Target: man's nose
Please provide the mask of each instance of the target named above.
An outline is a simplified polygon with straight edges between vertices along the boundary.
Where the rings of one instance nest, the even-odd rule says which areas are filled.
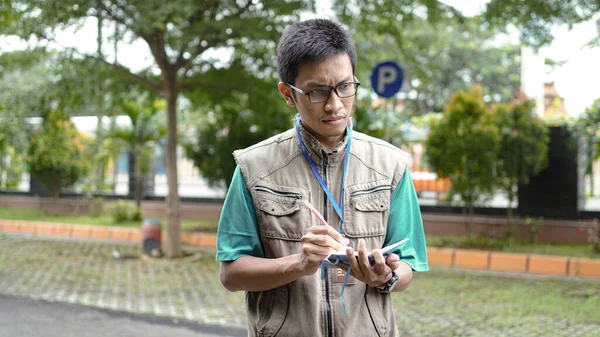
[[[342,109],[344,105],[343,104],[342,99],[337,95],[335,91],[332,90],[329,98],[326,102],[325,107],[325,111],[332,112],[336,112]]]

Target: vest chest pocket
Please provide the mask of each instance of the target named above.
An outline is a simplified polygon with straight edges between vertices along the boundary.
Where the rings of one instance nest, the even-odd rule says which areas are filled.
[[[299,241],[308,228],[310,215],[305,208],[300,208],[301,202],[305,197],[300,191],[278,188],[272,188],[264,186],[256,186],[254,189],[261,231],[263,238],[278,239],[294,241]]]
[[[387,220],[389,213],[391,193],[391,185],[381,185],[376,187],[358,189],[350,192],[350,212],[347,216],[345,227],[346,234],[351,237],[370,237],[383,236],[386,234]]]

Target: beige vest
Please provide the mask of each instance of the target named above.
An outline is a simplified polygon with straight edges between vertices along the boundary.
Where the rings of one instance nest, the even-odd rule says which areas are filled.
[[[345,315],[340,298],[341,283],[333,283],[329,271],[327,280],[320,280],[320,270],[313,275],[303,277],[286,285],[265,292],[246,292],[246,309],[250,336],[338,336],[381,337],[398,335],[390,294],[381,294],[359,281],[347,286],[343,295],[347,310]],[[339,218],[313,174],[301,150],[295,129],[291,129],[246,149],[233,152],[254,201],[260,229],[260,237],[266,258],[275,258],[301,253],[302,245],[300,240],[309,227],[319,224],[318,220],[302,202],[308,201],[325,215],[329,224],[339,229]],[[386,233],[391,194],[396,187],[407,166],[408,154],[387,143],[353,130],[344,199],[345,234],[356,247],[358,238],[365,238],[368,251],[382,247]],[[324,154],[322,145],[301,127],[302,136],[311,157],[335,198],[339,200],[347,136],[330,155]]]

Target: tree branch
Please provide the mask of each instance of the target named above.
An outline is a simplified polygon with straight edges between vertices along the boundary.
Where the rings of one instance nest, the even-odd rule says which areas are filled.
[[[174,66],[175,73],[180,71],[183,67],[184,71],[184,75],[193,65],[193,60],[195,59],[205,51],[210,48],[216,46],[218,39],[212,39],[205,41],[208,43],[204,46],[202,46],[202,42],[208,34],[209,30],[205,28],[198,37],[198,43],[195,49],[191,54],[189,58],[186,58],[183,56],[185,52],[181,51],[177,60]],[[237,19],[240,19],[243,14],[247,11],[252,3],[251,1],[247,1],[245,5],[233,16]],[[218,2],[215,2],[213,9],[213,20],[215,15],[218,7]],[[241,36],[240,32],[236,31],[229,36],[233,38]],[[190,26],[194,24],[193,20],[199,16],[193,15],[189,23]],[[212,31],[212,33],[218,32],[220,31]],[[203,9],[202,13],[205,11]]]
[[[126,19],[118,16],[110,9],[103,4],[102,1],[98,1],[99,9],[100,9],[106,12],[106,18],[108,18],[126,27],[130,30],[136,35],[140,37],[141,37],[141,35],[133,29],[133,27],[129,24],[128,24]],[[127,11],[119,6],[119,5],[115,3],[114,5],[120,10],[131,18],[131,15],[127,13]],[[98,16],[101,14],[99,13],[96,15]]]
[[[146,87],[160,94],[161,94],[163,90],[163,86],[159,83],[131,72],[129,69],[116,63],[112,63],[102,58],[94,56],[88,55],[83,55],[89,58],[99,61],[111,66],[116,70],[122,74],[131,78],[135,80]]]

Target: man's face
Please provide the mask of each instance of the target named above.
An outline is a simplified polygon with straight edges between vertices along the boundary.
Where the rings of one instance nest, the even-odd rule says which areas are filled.
[[[311,103],[308,96],[296,92],[292,98],[292,89],[284,83],[279,83],[279,89],[290,106],[296,106],[300,115],[303,124],[322,144],[328,150],[332,150],[343,137],[347,123],[352,116],[354,97],[340,98],[333,91],[327,101],[319,103]],[[321,62],[317,62],[300,66],[294,86],[306,92],[324,86],[334,87],[342,83],[354,82],[354,78],[350,59],[347,54],[332,55]]]

